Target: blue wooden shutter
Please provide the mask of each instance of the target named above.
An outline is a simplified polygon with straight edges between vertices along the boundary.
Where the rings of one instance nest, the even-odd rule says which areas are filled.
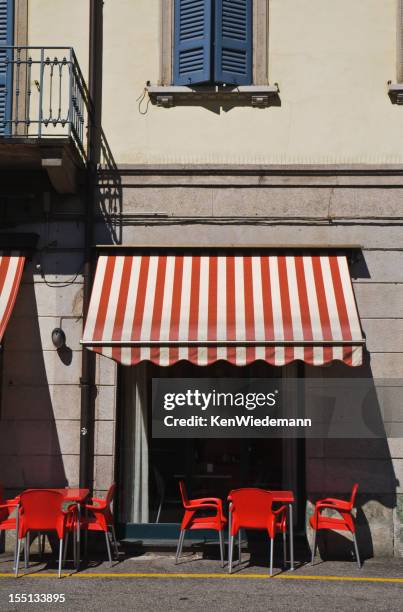
[[[252,85],[253,48],[252,41],[252,0],[216,0],[215,24],[216,28],[215,41],[215,82],[237,85]]]
[[[13,0],[0,0],[0,137],[10,133],[10,125],[4,122],[11,119],[12,93],[12,65],[7,63],[7,59],[11,59],[12,55],[11,51],[1,47],[13,45],[13,30],[14,26],[13,13]]]
[[[192,85],[210,81],[212,64],[211,59],[212,37],[212,0],[175,0],[174,15],[174,85]]]

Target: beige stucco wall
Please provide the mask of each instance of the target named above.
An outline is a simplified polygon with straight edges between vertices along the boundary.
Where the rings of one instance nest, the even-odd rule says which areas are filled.
[[[60,46],[73,47],[76,53],[83,74],[87,79],[88,69],[89,31],[89,0],[28,0],[28,46]]]
[[[400,141],[403,119],[401,109],[391,104],[386,92],[386,83],[396,76],[396,46],[397,0],[341,0],[336,3],[330,0],[269,0],[269,82],[279,84],[281,105],[259,110],[248,107],[234,108],[228,111],[198,107],[177,107],[166,110],[149,105],[146,115],[140,115],[137,98],[141,95],[148,80],[157,84],[160,73],[161,0],[104,0],[104,77],[103,126],[117,161],[125,164],[152,163],[399,163],[403,160]],[[88,34],[89,0],[29,0],[28,40],[31,45],[65,45],[74,47],[84,74],[88,74]],[[141,110],[147,107],[144,99]]]
[[[396,76],[396,0],[270,0],[269,63],[270,83],[279,82],[281,106],[260,110],[245,107],[219,113],[199,107],[181,107],[162,109],[150,105],[146,115],[139,114],[137,99],[141,94],[147,80],[157,84],[160,68],[160,0],[104,0],[104,83],[103,124],[118,163],[184,162],[243,163],[362,163],[401,162],[403,158],[400,135],[403,127],[403,112],[391,104],[386,91],[386,82]]]

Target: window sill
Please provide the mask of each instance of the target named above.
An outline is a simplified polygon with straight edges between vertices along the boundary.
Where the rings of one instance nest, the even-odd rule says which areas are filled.
[[[388,94],[390,99],[393,104],[402,105],[403,105],[403,84],[401,83],[393,83],[389,81],[388,84]]]
[[[270,106],[279,105],[279,88],[277,84],[274,85],[258,86],[257,85],[233,87],[225,86],[196,86],[192,88],[184,86],[158,86],[148,85],[146,89],[152,104],[162,107],[167,108],[179,105],[188,105],[195,106],[216,105],[233,107],[234,106],[249,106],[259,108],[264,108]]]

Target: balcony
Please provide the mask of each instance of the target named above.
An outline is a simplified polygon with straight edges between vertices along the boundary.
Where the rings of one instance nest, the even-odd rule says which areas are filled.
[[[76,193],[80,178],[87,165],[89,144],[88,135],[92,114],[90,96],[73,48],[57,47],[14,47],[0,47],[0,171],[45,171],[56,191],[60,193]]]

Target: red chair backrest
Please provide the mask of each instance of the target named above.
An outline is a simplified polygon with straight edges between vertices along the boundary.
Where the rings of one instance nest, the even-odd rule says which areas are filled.
[[[358,488],[358,484],[356,482],[353,486],[350,500],[351,508],[353,508],[355,503],[356,496]]]
[[[105,500],[107,505],[110,508],[114,498],[116,488],[116,484],[114,483],[112,483],[107,493],[106,498]]]
[[[14,510],[14,508],[0,508],[0,522],[9,520],[11,515]],[[0,506],[6,504],[6,500],[4,496],[4,490],[2,485],[0,483]]]
[[[268,491],[256,488],[242,488],[230,492],[228,498],[232,503],[233,522],[239,527],[262,529],[267,528],[269,518],[271,514],[272,504],[272,494]]]
[[[63,493],[58,491],[42,489],[40,490],[31,489],[23,492],[20,496],[20,503],[22,523],[24,533],[28,530],[46,530],[59,529],[63,518],[62,506],[64,499]]]
[[[183,481],[180,481],[179,484],[181,495],[183,506],[185,507],[188,505],[189,501],[185,484]]]

